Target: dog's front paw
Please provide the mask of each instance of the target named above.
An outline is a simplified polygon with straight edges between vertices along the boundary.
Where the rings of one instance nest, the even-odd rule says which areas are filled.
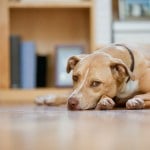
[[[106,97],[108,98],[104,98],[99,101],[96,107],[97,110],[108,110],[113,109],[114,105],[115,107],[115,102],[110,98]]]
[[[143,100],[140,98],[131,98],[133,99],[129,99],[126,103],[126,108],[129,109],[143,109],[145,105]]]
[[[54,95],[43,95],[45,96],[40,96],[36,97],[35,102],[36,104],[41,105],[45,104],[49,105],[53,105],[55,102],[56,96]]]

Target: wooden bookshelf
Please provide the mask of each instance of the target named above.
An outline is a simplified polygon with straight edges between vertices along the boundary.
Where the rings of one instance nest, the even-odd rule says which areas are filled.
[[[1,0],[0,3],[0,34],[1,38],[0,43],[0,88],[9,88],[10,83],[10,79],[9,77],[10,73],[9,62],[9,12],[7,8],[8,6],[8,4],[6,0]]]
[[[11,34],[17,34],[21,36],[23,40],[34,40],[38,49],[37,48],[37,53],[42,54],[44,49],[44,52],[51,54],[53,56],[55,51],[54,46],[60,44],[83,44],[84,46],[89,52],[94,49],[94,42],[93,38],[94,34],[93,27],[94,26],[93,19],[93,6],[94,0],[85,1],[69,2],[71,1],[65,2],[55,3],[49,2],[51,3],[39,3],[11,2],[7,0],[0,0],[0,33],[1,37],[0,44],[0,103],[18,102],[22,99],[21,103],[26,102],[33,102],[35,96],[51,93],[66,93],[72,89],[63,89],[52,87],[54,86],[48,88],[42,89],[24,90],[20,89],[10,89],[10,61],[9,54],[10,56],[9,42],[9,38]]]
[[[85,1],[81,2],[80,1],[76,2],[58,2],[60,3],[56,2],[41,3],[39,2],[35,3],[31,2],[32,3],[26,2],[10,2],[9,4],[9,8],[13,8],[11,9],[18,8],[90,8],[92,6],[92,2],[90,1]]]
[[[1,89],[0,92],[0,105],[3,104],[20,104],[33,103],[35,98],[36,97],[40,95],[53,94],[69,94],[71,90],[72,89],[66,88],[46,88],[42,89],[30,89],[26,90],[24,89],[17,90],[19,89]]]

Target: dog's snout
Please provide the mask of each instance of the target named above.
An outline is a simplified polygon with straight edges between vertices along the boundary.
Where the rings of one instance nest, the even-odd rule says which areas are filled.
[[[68,108],[72,110],[78,109],[77,108],[77,106],[79,103],[78,99],[77,99],[73,97],[71,98],[69,98],[68,103]]]

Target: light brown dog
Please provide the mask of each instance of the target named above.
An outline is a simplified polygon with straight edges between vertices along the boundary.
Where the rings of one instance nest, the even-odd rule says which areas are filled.
[[[69,58],[67,68],[67,72],[73,71],[72,75],[73,83],[73,91],[69,97],[67,101],[68,108],[72,110],[102,109],[113,109],[116,105],[124,106],[128,109],[141,109],[145,107],[145,101],[150,100],[150,60],[149,58],[150,54],[145,50],[138,51],[138,50],[128,46],[120,44],[114,44],[107,47],[100,49],[96,51],[91,54],[80,55]],[[42,103],[44,102],[48,104],[53,104],[58,103],[58,99],[55,97],[47,96],[37,97],[36,102],[38,103]],[[59,102],[64,102],[64,98],[59,98]]]

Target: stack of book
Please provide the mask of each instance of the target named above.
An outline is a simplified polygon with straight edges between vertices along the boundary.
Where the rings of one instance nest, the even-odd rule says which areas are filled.
[[[46,86],[46,74],[47,68],[46,70],[47,62],[47,57],[45,56],[37,56],[36,53],[36,48],[35,43],[31,41],[23,42],[21,41],[21,37],[17,35],[11,35],[10,40],[10,54],[11,78],[11,87],[14,88],[23,88],[28,89],[38,87],[42,87]]]

